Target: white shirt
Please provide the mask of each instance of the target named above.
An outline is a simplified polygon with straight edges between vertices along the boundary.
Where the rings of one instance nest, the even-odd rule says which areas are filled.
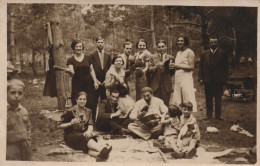
[[[144,99],[140,99],[139,102],[138,100],[134,106],[133,110],[131,111],[130,118],[133,119],[137,119],[137,117],[140,113],[140,112],[144,106],[148,105],[149,107],[148,111],[145,116],[151,115],[152,114],[156,114],[160,116],[164,113],[168,112],[168,108],[167,107],[164,103],[163,100],[160,99],[156,97],[152,97],[150,104],[149,106],[146,101]]]

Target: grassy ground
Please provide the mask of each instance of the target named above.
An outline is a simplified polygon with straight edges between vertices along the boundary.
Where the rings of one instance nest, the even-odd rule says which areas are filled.
[[[234,124],[237,124],[256,136],[256,101],[250,101],[246,103],[242,103],[238,101],[233,102],[228,98],[223,98],[222,116],[225,121],[218,121],[214,119],[210,121],[204,121],[206,109],[205,108],[205,103],[204,88],[197,83],[197,69],[195,69],[194,76],[195,88],[197,89],[196,96],[198,107],[198,112],[194,113],[194,114],[198,121],[201,133],[201,144],[212,146],[219,146],[225,149],[243,147],[253,147],[256,143],[256,137],[251,138],[236,132],[230,131],[230,127]],[[61,143],[63,143],[63,135],[61,130],[56,129],[56,126],[54,122],[45,118],[40,114],[41,110],[46,110],[53,111],[57,110],[57,99],[55,98],[46,97],[42,96],[45,78],[44,74],[41,74],[37,77],[33,78],[29,75],[21,79],[26,83],[26,90],[24,99],[21,103],[28,109],[33,128],[32,139],[33,139],[32,146],[34,153],[34,159],[40,161],[46,160],[57,161],[67,161],[66,159],[52,156],[46,156],[46,152],[57,146]],[[205,131],[208,126],[212,126],[218,128],[220,132],[218,134],[206,133]],[[134,82],[131,82],[131,96],[135,96],[134,89]],[[33,85],[32,79],[38,79],[38,83]]]

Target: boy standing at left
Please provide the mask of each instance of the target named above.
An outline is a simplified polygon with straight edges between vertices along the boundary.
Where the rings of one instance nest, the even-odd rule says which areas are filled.
[[[21,160],[26,161],[31,160],[31,153],[28,141],[30,140],[31,128],[30,129],[31,124],[29,118],[28,112],[27,111],[20,103],[23,98],[25,87],[24,83],[20,80],[16,79],[15,79],[8,80],[7,85],[7,137],[6,156],[6,160]]]

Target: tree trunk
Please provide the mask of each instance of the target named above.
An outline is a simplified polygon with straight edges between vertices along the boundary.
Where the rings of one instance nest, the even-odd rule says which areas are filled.
[[[35,60],[35,55],[36,57],[34,48],[32,48],[32,66],[33,76],[37,76],[36,65]]]
[[[10,19],[10,59],[12,63],[12,65],[16,66],[15,65],[16,63],[15,48],[14,34],[15,32],[14,27],[14,23],[15,21],[13,8],[11,8]]]
[[[204,49],[205,50],[209,49],[209,37],[207,31],[208,27],[207,18],[203,8],[203,6],[200,10],[201,21],[202,29],[202,37]]]
[[[156,44],[155,33],[154,18],[154,9],[152,5],[151,8],[151,25],[152,39],[152,47],[153,51],[152,51],[153,53],[156,49]]]
[[[57,5],[54,5],[52,9],[49,12],[49,17],[51,21],[51,28],[53,43],[53,49],[54,65],[56,65],[62,67],[66,67],[66,55],[64,52],[64,45],[62,33],[60,29],[59,23],[58,20],[59,20],[56,12],[57,10]],[[68,74],[61,70],[57,70],[55,71],[56,79],[56,85],[58,104],[58,108],[59,110],[63,110],[65,109],[66,99],[67,97],[71,96],[71,86],[69,77],[70,77]]]

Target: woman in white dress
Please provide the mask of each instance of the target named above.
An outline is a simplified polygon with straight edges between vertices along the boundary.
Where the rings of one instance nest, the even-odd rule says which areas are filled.
[[[189,48],[187,47],[189,44],[189,40],[187,37],[183,36],[179,36],[176,43],[179,50],[177,53],[174,66],[175,70],[176,70],[175,75],[175,80],[173,98],[173,104],[177,105],[178,106],[182,103],[191,102],[193,105],[193,112],[197,112],[197,105],[195,97],[195,92],[193,80],[193,72],[194,68],[195,56],[194,52]]]

